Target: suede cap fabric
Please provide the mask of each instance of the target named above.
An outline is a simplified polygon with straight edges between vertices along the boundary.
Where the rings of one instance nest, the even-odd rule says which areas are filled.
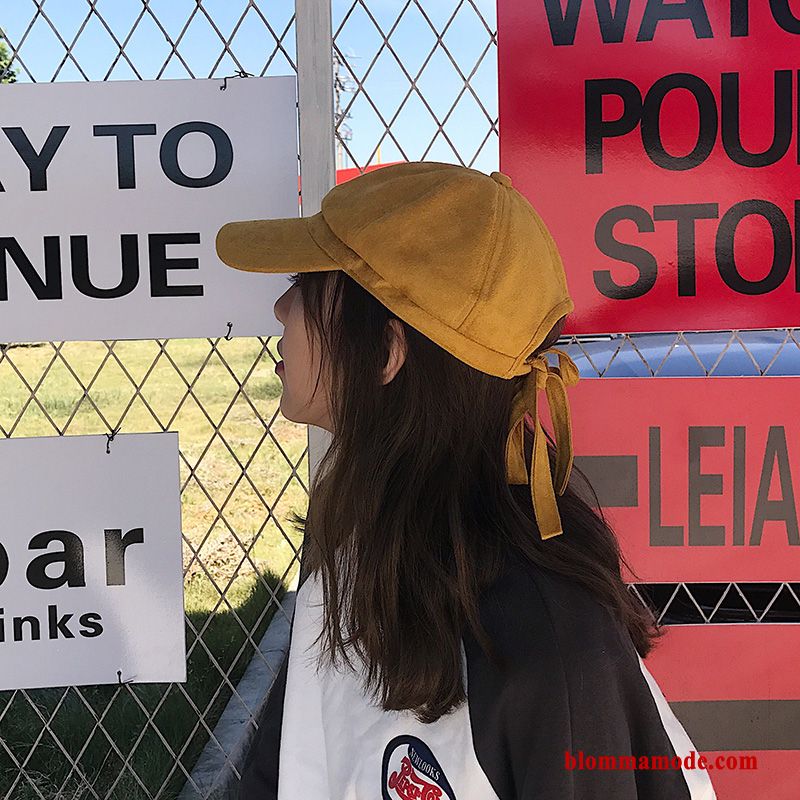
[[[224,263],[239,270],[279,273],[343,270],[400,318],[465,363],[482,372],[505,378],[529,375],[516,397],[509,425],[506,455],[509,484],[530,483],[532,500],[542,539],[562,533],[543,430],[537,416],[538,391],[545,389],[552,415],[557,451],[557,491],[564,493],[572,465],[571,425],[565,387],[578,382],[578,370],[567,354],[552,347],[531,360],[530,356],[560,318],[574,310],[561,258],[554,240],[536,210],[502,172],[487,174],[470,168],[438,162],[404,162],[374,170],[334,187],[324,196],[319,213],[299,218],[232,221],[221,227],[216,236],[216,253]],[[530,469],[524,464],[522,423],[527,410],[534,421],[534,447]],[[558,355],[559,367],[548,365],[546,352]]]

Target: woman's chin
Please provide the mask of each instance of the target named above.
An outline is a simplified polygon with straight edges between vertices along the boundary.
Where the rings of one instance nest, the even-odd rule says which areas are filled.
[[[286,394],[285,390],[280,394],[279,403],[279,409],[281,413],[284,418],[290,421],[295,421],[291,415],[291,409],[289,408],[289,404],[286,399]]]

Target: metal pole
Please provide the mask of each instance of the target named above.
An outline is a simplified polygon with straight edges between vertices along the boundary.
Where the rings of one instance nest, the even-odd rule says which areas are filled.
[[[300,148],[301,198],[303,216],[309,216],[320,211],[322,198],[335,184],[335,147],[333,94],[332,25],[330,0],[295,0]],[[315,426],[308,426],[309,475],[312,483],[320,462],[332,439],[328,432]],[[297,580],[301,584],[305,576],[303,557]]]

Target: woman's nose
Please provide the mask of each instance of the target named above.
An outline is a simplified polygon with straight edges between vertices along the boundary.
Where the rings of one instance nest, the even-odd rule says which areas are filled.
[[[281,316],[283,307],[283,303],[282,302],[286,295],[285,291],[276,301],[274,305],[273,310],[275,316],[278,321],[285,325],[284,321]]]

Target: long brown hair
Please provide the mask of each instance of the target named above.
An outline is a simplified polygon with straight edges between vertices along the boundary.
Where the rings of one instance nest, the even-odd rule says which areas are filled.
[[[302,293],[307,333],[322,355],[317,387],[324,370],[328,376],[332,439],[311,488],[307,517],[294,514],[295,525],[304,532],[305,572],[318,569],[324,596],[323,654],[335,666],[340,655],[349,666],[348,646],[361,658],[364,684],[386,710],[411,710],[420,721],[431,723],[464,701],[460,639],[465,624],[491,659],[495,652],[479,621],[477,603],[480,592],[502,574],[503,556],[513,548],[532,562],[574,580],[592,592],[626,627],[638,652],[644,657],[661,631],[621,579],[622,553],[586,476],[574,464],[567,491],[557,499],[565,533],[542,542],[536,523],[528,486],[507,484],[504,457],[513,396],[524,376],[506,379],[483,373],[462,362],[400,319],[408,345],[405,362],[390,383],[382,385],[381,372],[388,358],[387,322],[396,316],[344,271],[301,273],[295,279]],[[536,352],[551,346],[559,339],[566,317],[560,320]],[[529,459],[533,434],[526,427],[525,448]],[[554,464],[553,441],[548,432],[548,451]]]

